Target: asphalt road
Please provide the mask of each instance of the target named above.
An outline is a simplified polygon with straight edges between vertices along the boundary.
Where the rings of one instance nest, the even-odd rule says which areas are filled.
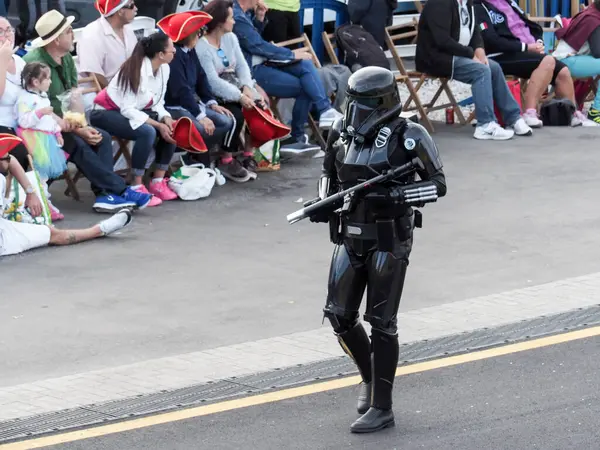
[[[284,216],[301,206],[296,200],[313,198],[321,160],[286,164],[279,173],[261,174],[258,181],[245,185],[228,184],[214,190],[210,198],[196,202],[173,202],[137,213],[132,227],[121,235],[68,248],[49,248],[0,260],[0,387],[121,365],[315,329],[321,325],[331,247],[325,225],[303,222],[289,226]],[[448,128],[440,124],[435,136],[444,160],[448,186],[448,197],[424,209],[424,228],[417,231],[401,312],[486,295],[600,271],[597,195],[600,191],[598,129],[561,127],[536,131],[534,137],[502,142],[483,142],[472,139],[473,128]],[[91,211],[92,198],[85,180],[78,185],[85,191],[82,204],[63,197],[58,185],[53,186],[54,200],[67,217],[62,227],[88,226],[100,217]]]
[[[262,450],[299,449],[437,449],[477,450],[486,449],[530,449],[559,450],[596,449],[600,440],[598,417],[600,410],[600,378],[598,362],[600,355],[600,337],[594,337],[508,355],[397,377],[395,385],[396,426],[371,435],[351,435],[347,428],[355,418],[356,388],[347,388],[191,419],[49,447],[48,450],[120,450],[239,449],[252,447]]]

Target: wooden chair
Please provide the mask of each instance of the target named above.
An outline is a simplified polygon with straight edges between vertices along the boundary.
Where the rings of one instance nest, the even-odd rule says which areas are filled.
[[[427,115],[431,112],[452,107],[461,125],[466,123],[464,116],[448,84],[448,79],[431,76],[417,71],[407,71],[399,51],[403,50],[404,57],[410,56],[414,56],[416,48],[416,40],[418,32],[418,21],[414,19],[410,22],[386,27],[385,32],[385,37],[388,48],[399,72],[396,76],[396,82],[405,84],[410,94],[403,107],[403,111],[417,111],[420,120],[423,124],[431,133],[435,130]],[[419,96],[418,92],[421,87],[428,80],[438,80],[441,84],[429,103],[423,104]],[[443,92],[445,92],[450,102],[443,104],[437,104],[440,97]],[[410,40],[410,44],[399,44],[399,41]],[[418,79],[417,84],[414,86],[411,79]],[[409,106],[414,102],[415,107]],[[410,31],[402,31],[407,29]]]
[[[341,64],[335,50],[337,46],[336,38],[334,33],[328,33],[324,31],[322,34],[322,40],[327,54],[332,64]]]
[[[306,50],[311,53],[313,62],[316,68],[322,68],[321,64],[307,35],[304,33],[301,37],[273,44],[282,47],[299,46],[294,48]],[[314,137],[324,151],[326,147],[326,142],[317,123],[309,112],[308,118],[308,122]],[[277,108],[278,98],[270,97],[271,107],[276,116],[281,120],[281,115]]]

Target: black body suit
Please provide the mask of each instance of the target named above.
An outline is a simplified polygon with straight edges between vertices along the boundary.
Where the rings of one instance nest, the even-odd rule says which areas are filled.
[[[376,185],[344,201],[344,205],[334,213],[310,218],[314,222],[329,222],[331,237],[335,247],[331,263],[326,304],[324,310],[344,351],[355,361],[363,380],[358,409],[362,416],[351,427],[352,432],[370,432],[393,425],[392,390],[398,355],[397,315],[413,240],[413,227],[420,227],[421,214],[414,209],[445,195],[446,187],[442,164],[434,142],[424,127],[399,117],[401,105],[394,76],[387,69],[368,67],[355,72],[349,81],[345,117],[335,123],[330,133],[318,193],[322,197],[350,187],[419,157],[423,164],[413,172],[382,185]],[[373,327],[370,340],[359,319],[359,309],[365,289],[367,306],[364,318]]]

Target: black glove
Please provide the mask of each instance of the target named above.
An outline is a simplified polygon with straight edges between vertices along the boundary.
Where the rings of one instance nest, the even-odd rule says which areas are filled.
[[[331,211],[321,211],[323,212],[319,212],[314,215],[309,217],[310,221],[314,223],[327,223],[331,220],[330,219],[333,214]]]

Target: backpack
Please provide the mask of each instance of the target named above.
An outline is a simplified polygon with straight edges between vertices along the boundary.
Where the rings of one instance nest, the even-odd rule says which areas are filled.
[[[576,107],[573,102],[567,99],[552,99],[543,103],[540,109],[540,117],[544,126],[570,126],[574,114],[576,110]]]
[[[362,67],[371,66],[378,66],[383,68],[390,69],[390,65],[383,50],[375,40],[374,37],[361,26],[353,24],[345,24],[336,29],[335,36],[337,46],[343,53],[343,63],[355,72],[355,66],[358,65]]]

